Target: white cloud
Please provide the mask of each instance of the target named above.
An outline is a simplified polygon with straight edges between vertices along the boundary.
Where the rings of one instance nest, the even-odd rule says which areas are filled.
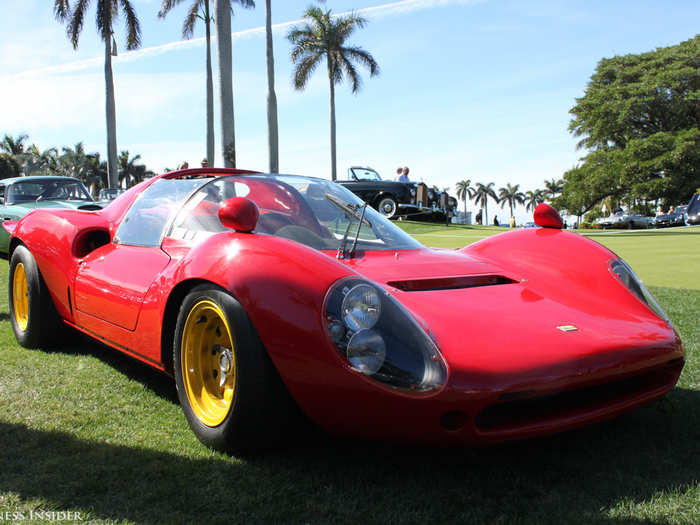
[[[383,18],[415,11],[454,5],[471,5],[481,3],[485,0],[402,0],[386,4],[359,9],[343,13],[338,13],[334,16],[346,15],[352,12],[371,18]],[[139,60],[148,57],[152,57],[179,50],[202,47],[205,43],[205,37],[191,39],[172,42],[122,53],[113,59],[115,65]],[[11,77],[30,76],[76,72],[82,70],[100,66],[103,62],[103,57],[96,57],[60,64],[28,69],[11,75]],[[265,30],[264,26],[260,26],[232,33],[232,40],[248,38],[263,35]],[[300,19],[272,25],[274,32],[279,32],[301,22]]]
[[[102,131],[104,127],[104,111],[105,99],[104,76],[100,73],[84,73],[73,75],[49,76],[39,79],[28,77],[0,77],[0,111],[4,127],[8,129],[22,129],[31,134],[35,130],[62,129],[67,126],[82,128],[86,131]],[[201,89],[201,75],[193,73],[139,74],[124,72],[114,78],[119,118],[135,126],[147,123],[161,115],[171,113],[177,99],[181,101],[188,95],[199,96]]]

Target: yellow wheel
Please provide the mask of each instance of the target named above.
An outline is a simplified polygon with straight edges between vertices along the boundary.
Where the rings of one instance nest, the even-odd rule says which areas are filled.
[[[181,366],[183,373],[185,392],[195,415],[205,426],[214,427],[222,423],[230,411],[234,400],[236,379],[236,353],[230,329],[225,314],[217,304],[208,299],[203,299],[195,304],[190,311],[185,322],[182,337]]]
[[[12,292],[12,303],[15,322],[21,331],[26,331],[28,323],[29,311],[28,289],[26,271],[23,263],[19,262],[15,267],[12,282],[13,291]]]
[[[245,309],[230,293],[212,284],[201,284],[193,288],[181,302],[173,339],[173,368],[178,395],[185,416],[191,428],[200,441],[215,449],[241,454],[256,452],[285,436],[284,428],[299,415],[263,346]]]
[[[25,246],[19,245],[13,252],[10,260],[9,283],[9,294],[10,318],[17,341],[26,348],[34,348],[51,343],[58,335],[60,331],[61,323],[48,290],[42,278],[33,255]]]

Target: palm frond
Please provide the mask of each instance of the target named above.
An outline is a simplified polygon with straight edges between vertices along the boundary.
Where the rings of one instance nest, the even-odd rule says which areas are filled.
[[[71,15],[71,11],[70,4],[69,0],[55,0],[54,9],[54,14],[56,19],[61,22],[66,22]]]
[[[122,8],[124,11],[126,18],[127,40],[127,49],[130,50],[137,49],[141,44],[141,32],[139,20],[133,7],[130,0],[120,0]]]
[[[354,13],[350,14],[338,19],[335,25],[335,31],[341,43],[348,39],[356,29],[365,27],[367,23],[366,19]]]
[[[68,21],[67,30],[67,34],[74,48],[77,49],[80,35],[84,25],[85,12],[89,6],[90,0],[78,0],[69,16],[66,20]]]
[[[306,86],[311,75],[315,70],[320,62],[322,55],[318,53],[309,55],[302,59],[295,69],[294,76],[294,85],[297,90],[303,90]]]
[[[361,86],[361,79],[357,71],[354,66],[346,56],[342,53],[338,53],[337,58],[339,61],[339,65],[337,69],[341,70],[342,73],[343,69],[352,83],[352,92],[357,93]],[[337,84],[343,78],[340,78]]]
[[[177,5],[181,3],[184,0],[163,0],[162,3],[161,8],[158,13],[158,18],[165,18],[168,13]]]
[[[343,54],[349,55],[349,57],[365,66],[370,72],[370,76],[375,76],[379,74],[379,67],[376,61],[372,55],[360,47],[346,47],[342,48]]]
[[[187,15],[183,23],[182,30],[182,34],[183,38],[188,39],[192,37],[197,20],[200,16],[200,9],[202,4],[202,0],[195,0],[188,11]]]

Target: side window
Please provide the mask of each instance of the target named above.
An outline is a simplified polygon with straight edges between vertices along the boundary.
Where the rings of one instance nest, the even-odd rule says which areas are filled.
[[[122,221],[116,233],[114,243],[137,246],[160,246],[163,231],[173,215],[180,207],[183,202],[195,189],[204,184],[210,179],[173,180],[161,179],[150,185],[135,201]]]
[[[4,205],[5,203],[5,187],[4,185],[0,185],[0,205]]]

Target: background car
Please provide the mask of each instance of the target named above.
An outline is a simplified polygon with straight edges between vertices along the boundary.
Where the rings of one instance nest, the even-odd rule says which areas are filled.
[[[17,341],[28,348],[46,345],[67,325],[174,377],[184,414],[196,437],[211,447],[240,454],[255,451],[287,439],[298,410],[329,433],[355,437],[443,444],[486,444],[545,435],[605,420],[662,396],[674,386],[684,365],[684,349],[666,314],[630,268],[610,250],[586,238],[561,230],[564,223],[553,208],[540,203],[533,216],[539,228],[521,229],[483,239],[458,251],[427,249],[344,187],[323,179],[219,169],[197,169],[168,173],[140,183],[103,209],[93,212],[42,209],[2,225],[11,234],[9,275],[10,318]]]
[[[83,210],[96,210],[102,207],[99,203],[95,202],[88,191],[79,179],[68,177],[34,176],[0,179],[0,218],[5,221],[19,219],[32,210],[39,208],[69,208]],[[5,230],[0,228],[0,256],[7,256],[9,236]]]
[[[689,225],[695,225],[700,224],[700,194],[695,194],[691,199],[687,205],[686,220]]]
[[[435,188],[431,188],[421,182],[413,182],[405,183],[394,181],[383,180],[377,171],[368,167],[355,166],[348,169],[348,180],[341,180],[337,182],[347,188],[365,201],[387,218],[402,216],[415,220],[438,221],[445,221],[446,216],[455,215],[457,208],[458,200]]]
[[[347,170],[348,179],[337,182],[357,195],[387,218],[392,218],[398,214],[400,208],[413,204],[415,195],[412,186],[406,183],[383,180],[374,169],[355,166]]]
[[[652,222],[652,218],[636,214],[630,214],[624,211],[620,208],[616,208],[610,216],[596,219],[595,224],[604,229],[609,228],[642,229],[648,228]]]
[[[656,228],[661,227],[682,226],[686,224],[687,212],[688,206],[684,205],[675,207],[672,212],[656,216],[653,223]]]
[[[115,188],[106,188],[100,190],[98,198],[99,201],[108,202],[115,199],[118,196],[125,192],[127,190]]]

